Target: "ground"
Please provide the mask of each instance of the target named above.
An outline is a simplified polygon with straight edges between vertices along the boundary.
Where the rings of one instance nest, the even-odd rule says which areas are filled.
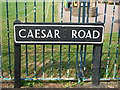
[[[104,82],[100,82],[100,85],[98,86],[91,85],[93,84],[90,82],[86,82],[79,84],[76,82],[71,82],[73,81],[69,82],[65,82],[59,83],[60,82],[56,83],[42,82],[43,83],[34,84],[34,86],[30,85],[30,84],[26,86],[22,86],[21,88],[120,88],[120,82],[116,81],[116,82],[113,81],[109,82],[111,81],[107,82],[108,81]],[[10,83],[9,81],[9,84],[4,83],[6,84],[2,84],[2,88],[13,88],[14,86],[13,82]]]

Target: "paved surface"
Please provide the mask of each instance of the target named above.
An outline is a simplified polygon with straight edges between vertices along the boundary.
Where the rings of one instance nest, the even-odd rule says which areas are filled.
[[[107,12],[106,21],[105,28],[105,32],[110,32],[110,31],[112,20],[113,10],[112,12],[113,8],[113,5],[107,5]],[[115,10],[115,14],[114,27],[113,32],[118,32],[118,23],[120,23],[120,16],[118,19],[118,15],[120,15],[120,5],[118,6],[117,4]],[[103,22],[104,18],[104,6],[106,5],[99,3],[98,6],[98,11],[99,9],[98,13],[99,11],[98,21],[99,21]],[[70,22],[70,11],[64,11],[63,18],[63,22]],[[72,22],[78,22],[78,17],[76,16],[72,16]],[[89,22],[95,22],[95,17],[90,17],[89,20]],[[61,10],[60,12],[61,8],[60,10],[61,6],[60,4],[59,6],[59,10],[58,8],[59,12],[59,18],[60,16],[61,12],[60,14]],[[82,21],[82,18],[81,19]]]
[[[66,83],[68,82],[64,83],[43,83],[33,84],[35,85],[31,87],[29,86],[23,86],[20,88],[120,88],[120,82],[116,81],[116,82],[111,81],[113,82],[101,82],[99,86],[95,86],[91,84],[93,83],[89,82],[87,83],[86,81],[85,83],[81,85],[82,84],[78,84],[73,86],[73,85],[75,82],[68,83],[70,82]],[[9,83],[11,82],[7,83],[3,83],[2,85],[2,88],[13,88],[14,86],[13,82]]]
[[[119,86],[118,82],[101,82],[99,86],[96,86],[92,85],[92,83],[81,85],[79,84],[73,87],[74,88],[119,88]]]

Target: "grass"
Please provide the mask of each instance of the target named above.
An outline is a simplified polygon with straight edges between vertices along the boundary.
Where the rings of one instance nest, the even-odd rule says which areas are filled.
[[[9,71],[8,64],[8,47],[7,40],[6,21],[6,11],[5,2],[3,2],[2,5],[3,6],[2,11],[2,47],[2,66],[3,74],[5,77],[9,77],[8,75]],[[14,22],[16,17],[15,12],[15,2],[9,2],[9,18],[10,32],[9,30],[10,36],[10,52],[11,58],[10,56],[11,62],[12,76],[14,73],[13,74],[14,67],[14,45],[13,40],[14,42],[13,35],[13,22]],[[112,77],[113,73],[114,62],[116,54],[116,49],[118,37],[118,33],[113,33],[112,42],[110,52],[110,57],[109,74],[110,72],[109,77]],[[105,73],[107,57],[108,57],[108,46],[110,33],[105,33],[105,35],[103,47],[103,51],[101,73],[101,77],[104,78],[106,74]],[[51,67],[52,52],[51,51],[52,46],[50,45],[46,45],[45,48],[45,78],[50,77]],[[54,45],[54,55],[53,72],[53,76],[57,78],[59,74],[60,53],[60,46],[58,45]],[[68,45],[62,45],[62,72],[61,70],[62,77],[66,77],[67,76],[68,64]],[[28,59],[29,65],[28,63],[29,69],[28,67],[29,73],[29,78],[33,78],[34,74],[34,46],[30,45],[28,45]],[[76,45],[71,45],[70,60],[70,76],[68,77],[75,77],[76,69],[75,71],[76,61]],[[36,50],[37,56],[37,76],[38,78],[42,77],[42,52],[43,46],[41,45],[37,45],[37,52]],[[90,46],[87,46],[87,58],[86,56],[87,61],[86,63],[87,69],[83,72],[86,72],[85,77],[88,78],[90,77],[91,70],[92,56],[92,50],[93,46],[92,45],[88,45]],[[25,78],[26,78],[26,70],[25,57],[26,59],[25,52],[25,47],[26,46],[22,45],[22,49],[21,53],[22,57],[21,56],[22,73],[22,77]],[[34,20],[34,13],[32,12],[34,8],[33,6],[33,2],[27,2],[28,22],[33,22]],[[48,3],[47,1],[46,6],[46,22],[51,22],[52,20],[52,3]],[[37,22],[43,22],[43,15],[42,6],[42,2],[37,2]],[[24,2],[18,2],[19,18],[17,18],[23,22],[24,22]],[[58,22],[58,12],[57,8],[58,4],[56,1],[55,6],[55,22]],[[80,62],[80,50],[79,48],[78,58],[79,64]],[[84,64],[84,60],[82,63]],[[118,77],[118,75],[115,76]],[[80,49],[80,44],[79,47]],[[119,66],[118,64],[117,67]]]

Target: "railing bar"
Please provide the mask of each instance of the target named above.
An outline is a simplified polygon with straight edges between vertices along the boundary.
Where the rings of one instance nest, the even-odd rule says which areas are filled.
[[[106,15],[107,9],[107,3],[105,3],[104,12],[104,25],[106,22],[106,17],[107,13]]]
[[[54,48],[52,44],[52,51],[51,64],[51,72],[50,73],[52,79],[53,77],[53,69],[54,57]]]
[[[44,79],[40,78],[21,78],[21,80],[71,80],[75,81],[76,80],[73,76],[72,78],[60,78],[62,79],[58,78],[52,78],[54,79],[48,78]],[[112,80],[116,81],[117,79],[117,81],[120,80],[120,78],[110,78],[104,79],[106,78],[100,78],[100,81],[108,81]],[[3,78],[3,80],[8,80],[6,81],[15,80],[12,78],[13,79],[7,78]],[[87,82],[92,80],[90,78],[86,78],[85,80],[84,78],[84,81],[88,81]]]
[[[112,22],[110,30],[110,37],[108,50],[108,55],[106,68],[106,78],[108,78],[109,73],[108,72],[110,61],[110,52],[112,40],[112,34],[114,25],[114,21],[115,9],[115,2],[114,0],[113,13],[112,18]]]
[[[12,74],[11,65],[11,58],[10,51],[11,53],[10,48],[10,34],[9,21],[9,16],[8,12],[9,14],[8,5],[8,0],[6,0],[6,15],[7,23],[6,21],[7,25],[7,33],[8,45],[8,64],[9,74],[10,78],[12,78]]]
[[[85,10],[86,5],[85,7],[86,3],[87,2],[83,1],[83,5],[82,18],[82,23],[85,23],[85,19],[86,15],[85,16],[86,8]]]
[[[78,55],[79,51],[78,53],[79,47],[79,45],[77,45],[76,50],[76,79],[77,77],[79,83],[80,79],[79,76],[78,73],[79,75],[78,69],[79,65],[78,60]],[[78,4],[79,2],[78,15],[78,23],[80,23],[81,18],[80,20],[81,16],[81,0],[79,0]]]
[[[18,1],[16,0],[16,20],[18,20]]]
[[[70,73],[70,51],[71,45],[69,45],[68,50],[68,59],[67,72],[67,77],[69,77]],[[73,0],[72,0],[70,4],[70,23],[72,23],[72,10]]]
[[[54,55],[54,45],[52,45],[52,53],[51,66],[51,78],[53,78],[53,67]],[[54,23],[54,0],[52,0],[52,23]]]
[[[62,0],[61,7],[61,23],[63,23],[63,2],[65,1]],[[60,63],[62,60],[62,45],[60,45]],[[61,77],[61,73],[59,69],[59,79]]]
[[[42,74],[44,79],[45,66],[44,68],[45,64],[44,66],[45,62],[44,64],[45,60],[45,45],[43,45],[43,51],[42,56],[43,54],[42,59]]]
[[[94,58],[93,60],[94,56],[94,48],[95,48],[93,44],[92,56],[92,60],[90,73],[90,77],[92,80],[92,74],[93,68]]]
[[[25,10],[25,22],[27,22],[27,2],[28,1],[24,0],[25,8],[24,6]]]
[[[36,45],[34,45],[34,78],[36,78]]]
[[[79,0],[78,4],[79,2],[78,14],[78,23],[80,23],[81,13],[81,0]]]
[[[83,80],[83,71],[82,67],[83,69],[82,64],[82,59],[83,49],[83,45],[81,45],[80,52],[80,70],[79,77],[80,81],[78,81],[78,83],[82,81],[80,80]],[[86,11],[86,3],[87,2],[83,1],[83,5],[82,18],[82,23],[85,23]]]
[[[83,67],[84,73],[84,77],[85,79],[86,71],[86,55],[87,45],[85,45],[84,50],[84,69]]]
[[[116,48],[116,55],[114,63],[114,69],[113,78],[117,77],[116,76],[116,75],[117,71],[116,73],[117,67],[117,63],[119,59],[118,56],[119,58],[119,50],[120,38],[120,25],[119,27],[118,36],[118,40]],[[119,65],[119,64],[118,63],[118,65]]]
[[[43,22],[45,22],[45,0],[43,0]]]
[[[95,1],[96,13],[95,22],[97,22],[98,18],[98,0]]]
[[[81,45],[80,52],[80,70],[79,77],[81,81],[83,79],[83,75],[82,64],[82,59],[83,49],[83,45]]]
[[[62,64],[62,45],[60,45],[60,58],[59,71],[59,78],[61,78],[61,74]]]
[[[29,46],[25,45],[26,49],[26,76],[28,77],[29,76],[28,71],[28,47]],[[24,17],[26,23],[27,21],[27,4],[26,0],[24,0],[24,7],[25,11],[24,15],[25,19]]]
[[[34,78],[36,78],[36,45],[34,45]],[[36,22],[36,0],[34,0],[34,22]]]
[[[73,0],[72,1],[70,4],[70,24],[72,21],[72,10]]]
[[[68,66],[67,73],[67,77],[71,76],[70,75],[70,46],[69,44],[68,51],[68,63],[67,68]]]
[[[78,76],[78,65],[79,67],[78,60],[78,53],[79,45],[77,45],[76,51],[76,78],[78,78],[78,82],[79,80],[79,78],[77,76]]]
[[[86,55],[87,45],[85,45],[84,50],[84,69],[83,67],[84,73],[84,77],[85,79],[86,71]],[[86,23],[89,23],[89,16],[90,4],[90,0],[87,2],[87,16]]]
[[[42,60],[42,65],[43,63],[42,68],[42,74],[44,79],[44,74],[45,70],[44,67],[45,69],[44,64],[45,60],[44,62],[45,56],[44,57],[45,53],[45,45],[43,45],[43,51],[42,55],[43,53]],[[43,0],[43,22],[45,22],[45,0]]]
[[[65,1],[62,0],[61,7],[61,23],[63,23],[63,2]]]
[[[89,16],[90,4],[90,0],[89,0],[87,6],[87,21],[85,22],[89,23]]]
[[[84,77],[85,79],[86,71],[86,55],[87,45],[85,45],[84,50],[84,69],[83,67],[84,71]],[[90,4],[90,0],[87,2],[87,16],[86,23],[89,23],[89,16]]]
[[[116,71],[118,58],[118,48],[119,44],[117,44],[116,49],[116,56],[114,62],[114,69],[113,78],[117,77],[116,76]]]
[[[52,21],[54,24],[54,0],[52,0]]]

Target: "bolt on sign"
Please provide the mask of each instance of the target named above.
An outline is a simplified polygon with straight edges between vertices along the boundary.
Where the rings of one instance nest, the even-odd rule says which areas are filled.
[[[55,24],[51,23],[16,23],[14,26],[14,39],[15,43],[32,44],[37,44],[35,43],[44,44],[67,44],[65,43],[70,44],[99,44],[103,43],[104,28],[103,24],[81,24],[73,23],[75,24],[65,23],[64,24],[58,23],[53,23]]]

